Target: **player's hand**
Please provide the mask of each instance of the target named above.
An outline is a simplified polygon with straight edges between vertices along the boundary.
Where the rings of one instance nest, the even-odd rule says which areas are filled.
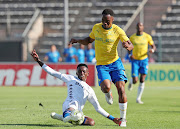
[[[128,43],[123,41],[122,46],[124,47],[122,48],[127,48],[128,47]]]
[[[125,48],[129,51],[131,51],[134,47],[131,42],[130,40],[129,40],[125,42],[124,40],[122,44],[123,48]]]
[[[40,60],[38,55],[35,50],[36,49],[34,49],[31,54],[31,55],[35,61],[36,61]]]
[[[120,118],[114,118],[113,122],[117,124],[119,124],[119,122]]]
[[[78,43],[78,40],[72,38],[69,43],[70,44]]]
[[[149,49],[150,54],[151,53],[154,53],[155,52],[154,49]]]
[[[124,49],[125,47],[128,51],[129,45],[130,47],[130,42],[126,41],[127,42],[123,41],[122,45]]]

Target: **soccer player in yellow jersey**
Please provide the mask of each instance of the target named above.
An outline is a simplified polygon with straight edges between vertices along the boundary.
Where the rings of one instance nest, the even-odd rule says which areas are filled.
[[[70,44],[73,43],[78,43],[86,45],[95,41],[95,55],[97,62],[97,66],[96,66],[98,74],[99,82],[99,84],[101,87],[102,92],[105,93],[106,100],[109,104],[113,104],[113,101],[111,89],[111,81],[115,84],[118,92],[119,98],[120,118],[119,126],[124,127],[126,127],[126,115],[127,103],[127,99],[125,91],[125,83],[127,82],[127,78],[125,74],[125,70],[121,60],[118,55],[117,48],[119,41],[121,40],[123,47],[130,51],[133,49],[133,46],[129,39],[125,33],[121,28],[114,24],[113,25],[114,17],[114,12],[110,9],[104,9],[102,13],[102,22],[94,25],[91,32],[88,37],[87,37],[83,39],[71,39]]]
[[[154,53],[156,49],[156,47],[153,41],[151,36],[148,34],[144,32],[144,27],[143,23],[138,23],[137,26],[137,32],[133,34],[130,38],[130,40],[132,43],[134,47],[133,52],[132,50],[132,55],[130,55],[132,62],[131,61],[132,66],[131,69],[132,79],[129,84],[128,87],[129,90],[132,90],[132,84],[136,84],[137,83],[139,74],[140,74],[140,83],[138,89],[137,97],[136,102],[140,104],[143,104],[142,100],[141,102],[141,97],[144,89],[145,83],[145,78],[148,72],[148,45],[152,46],[151,47],[149,50],[150,53]]]

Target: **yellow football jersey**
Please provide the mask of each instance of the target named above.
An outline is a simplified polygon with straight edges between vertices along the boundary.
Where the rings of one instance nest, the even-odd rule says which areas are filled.
[[[102,23],[99,23],[94,25],[92,30],[89,36],[90,38],[95,39],[95,55],[97,63],[97,65],[105,65],[110,64],[114,62],[119,58],[117,49],[119,41],[121,40],[121,42],[126,41],[130,40],[129,39],[125,33],[121,28],[114,24],[113,24],[111,28],[107,29],[104,29],[102,25]]]
[[[147,53],[148,51],[148,44],[151,45],[155,44],[154,43],[151,36],[148,34],[144,32],[143,33],[142,35],[136,35],[136,33],[135,33],[130,37],[130,41],[131,41],[134,47],[132,54],[133,54],[134,58],[134,59],[138,60],[142,60],[148,57]]]

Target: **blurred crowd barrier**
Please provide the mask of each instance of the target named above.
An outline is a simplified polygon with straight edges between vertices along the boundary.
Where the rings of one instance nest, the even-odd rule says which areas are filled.
[[[49,75],[44,71],[42,69],[38,64],[32,63],[0,63],[0,86],[65,86],[64,82]],[[150,62],[149,67],[148,74],[146,78],[146,86],[180,86],[180,63],[155,63],[151,64]],[[76,70],[77,64],[48,64],[50,67],[62,73],[74,75],[76,76]],[[97,80],[97,72],[96,74],[95,64],[88,64],[89,70],[89,75],[87,81],[87,83],[91,86],[96,86],[98,85]],[[129,81],[131,78],[131,64],[127,63],[124,64],[124,65],[128,79]]]
[[[65,83],[62,81],[46,73],[38,64],[30,63],[0,63],[0,86],[65,86]],[[75,64],[46,64],[48,65],[55,70],[60,72],[66,74],[76,75],[76,71],[77,65]],[[87,83],[91,86],[95,86],[95,82],[96,78],[95,73],[95,65],[93,64],[88,64],[89,72],[89,77],[88,75]]]
[[[148,72],[146,79],[146,86],[180,86],[180,63],[155,63],[151,64],[150,62]],[[126,72],[126,74],[129,80],[131,77],[131,65],[129,64],[124,64]]]

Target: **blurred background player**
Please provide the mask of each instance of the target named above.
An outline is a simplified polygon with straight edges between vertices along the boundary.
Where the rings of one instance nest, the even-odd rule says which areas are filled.
[[[125,91],[125,83],[127,82],[127,78],[125,74],[125,70],[120,58],[119,58],[117,50],[117,45],[118,47],[119,40],[121,40],[123,47],[130,51],[133,49],[133,46],[126,34],[121,28],[114,24],[113,25],[114,18],[114,14],[113,10],[109,9],[105,9],[102,13],[102,22],[94,25],[92,30],[88,37],[87,37],[83,39],[71,39],[70,44],[75,43],[79,43],[85,45],[87,45],[95,41],[95,54],[97,63],[96,70],[97,68],[99,84],[101,87],[102,92],[105,93],[106,100],[108,104],[113,104],[113,99],[111,89],[111,81],[115,84],[118,92],[119,98],[120,117],[120,121],[119,125],[123,127],[126,127],[126,117],[127,103],[127,99]]]
[[[64,53],[63,54],[65,58],[65,62],[70,63],[76,63],[77,61],[77,55],[76,57],[77,52],[76,48],[72,47],[72,44],[68,44],[68,48],[66,48],[64,49]]]
[[[44,61],[47,61],[53,63],[61,62],[62,60],[60,53],[58,52],[56,46],[54,45],[51,46],[51,51],[50,51],[45,54]]]
[[[140,74],[140,83],[138,89],[137,97],[136,102],[140,104],[144,104],[143,103],[141,100],[142,94],[144,90],[145,84],[145,79],[148,72],[148,44],[152,47],[149,50],[150,53],[154,53],[156,49],[156,47],[153,41],[151,36],[148,34],[144,32],[144,27],[143,23],[138,23],[136,27],[137,28],[137,32],[133,34],[130,38],[131,41],[134,46],[134,48],[132,52],[132,55],[130,55],[132,61],[131,72],[132,79],[131,79],[129,84],[128,87],[129,90],[132,90],[133,86],[132,84],[136,84],[137,83],[139,74]]]
[[[63,74],[54,70],[45,64],[40,60],[38,55],[34,49],[31,54],[33,58],[42,68],[44,70],[49,74],[63,81],[67,84],[68,92],[67,97],[64,103],[63,104],[63,115],[60,115],[56,113],[52,113],[51,116],[52,118],[60,120],[66,122],[72,122],[73,118],[71,115],[71,112],[75,110],[83,111],[82,110],[87,100],[93,105],[97,112],[104,116],[105,117],[113,121],[114,123],[119,124],[119,118],[115,118],[104,110],[100,105],[94,91],[86,82],[87,76],[89,75],[88,66],[85,64],[79,64],[77,67],[77,72],[76,70],[77,77],[75,76],[70,75],[66,74]],[[77,124],[88,125],[93,126],[95,123],[93,119],[86,116],[85,116],[84,120],[80,123]]]
[[[85,51],[86,62],[94,63],[95,53],[95,51],[92,47],[92,43],[90,43],[89,45],[88,43],[87,49]]]
[[[85,61],[85,54],[84,45],[80,44],[80,48],[77,50],[77,54],[78,62],[80,63],[84,63]]]

